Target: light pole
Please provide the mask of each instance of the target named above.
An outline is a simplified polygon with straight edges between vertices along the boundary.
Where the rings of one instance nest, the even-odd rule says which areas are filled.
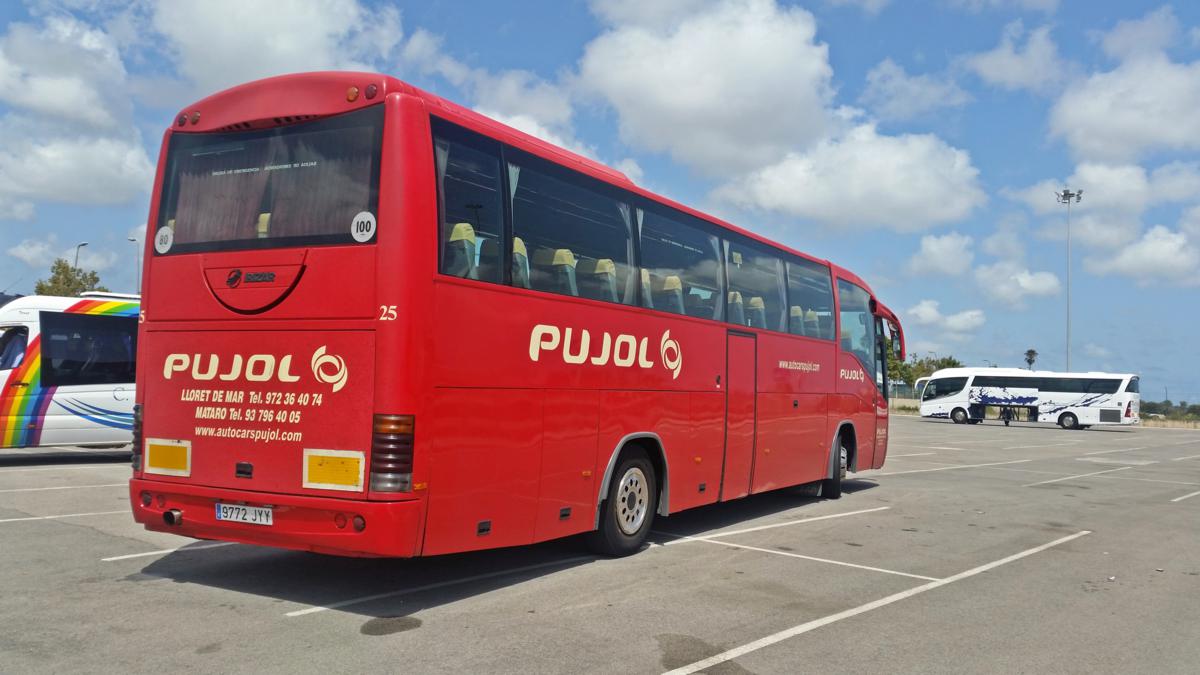
[[[127,237],[127,240],[134,243],[135,253],[135,292],[140,294],[140,269],[141,265],[140,260],[140,246],[137,238],[133,237]]]
[[[1071,369],[1070,360],[1071,332],[1071,232],[1070,228],[1071,214],[1071,204],[1080,202],[1082,197],[1082,189],[1072,192],[1069,188],[1065,188],[1062,192],[1055,192],[1058,203],[1067,204],[1067,282],[1066,305],[1066,369],[1069,373]]]
[[[79,252],[80,248],[87,246],[88,242],[84,241],[76,245],[75,250],[75,255],[73,269],[78,270],[78,262]]]

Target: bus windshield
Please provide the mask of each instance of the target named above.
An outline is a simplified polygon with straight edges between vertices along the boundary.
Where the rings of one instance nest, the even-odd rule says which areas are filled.
[[[377,209],[383,106],[377,105],[358,111],[317,121],[271,128],[266,130],[193,134],[176,132],[170,140],[162,203],[154,241],[157,254],[355,242],[350,226],[363,211],[371,215],[372,223]]]

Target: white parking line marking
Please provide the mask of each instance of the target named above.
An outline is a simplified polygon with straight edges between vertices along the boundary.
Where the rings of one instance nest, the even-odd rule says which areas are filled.
[[[233,545],[237,542],[218,542],[212,543],[186,546],[170,549],[102,558],[101,562],[109,562],[144,557],[165,555],[180,551],[185,552]]]
[[[926,469],[900,471],[896,472],[889,472],[874,474],[874,476],[880,476],[899,475],[930,472],[960,469],[976,468],[1029,462],[1034,461],[1029,459],[1002,462],[966,465],[954,465],[950,466]]]
[[[1183,457],[1173,458],[1172,461],[1179,461],[1200,458],[1200,454],[1196,455],[1187,456]]]
[[[869,566],[809,556],[786,551],[757,547],[701,537],[689,537],[686,539],[730,547],[779,555],[858,569],[883,573],[936,582],[937,578]]]
[[[1127,448],[1123,449],[1107,450],[1084,453],[1085,456],[1108,454],[1117,453],[1127,452],[1136,450],[1145,449],[1143,445],[1142,447]]]
[[[1103,476],[1105,479],[1124,480],[1161,483],[1180,485],[1200,485],[1200,483],[1157,479],[1140,478],[1121,476]]]
[[[26,492],[47,491],[77,489],[104,488],[109,487],[123,487],[129,484],[125,482],[121,482],[123,483],[92,485],[68,486],[62,486],[35,488],[0,489],[0,493],[15,493]]]
[[[1090,531],[1084,530],[1076,533],[940,580],[933,581],[844,611],[798,625],[671,671],[663,675],[687,675],[740,657],[747,654],[839,621],[859,615],[961,580],[966,579],[1090,534]]]
[[[130,514],[129,508],[124,510],[103,512],[78,513],[33,517],[25,517],[4,519],[0,519],[0,523],[44,520],[92,516],[122,514]]]
[[[1011,446],[1003,448],[1005,450],[1019,449],[1036,448],[1054,447],[1078,444],[1083,441],[1069,441],[1061,443],[1046,444],[1028,445]]]
[[[88,465],[80,466],[75,465],[65,466],[46,466],[38,467],[0,468],[0,473],[11,473],[24,472],[47,471],[75,470],[96,469],[107,469],[112,468],[126,470],[130,470],[129,464],[126,461],[121,463]]]
[[[387,598],[405,595],[482,580],[516,574],[548,567],[568,565],[577,562],[595,560],[590,556],[580,556],[571,558],[560,559],[506,570],[502,570],[393,591],[339,601],[322,606],[314,606],[286,613],[284,616],[289,618],[307,615]]]
[[[1172,503],[1182,501],[1186,499],[1200,495],[1200,491],[1196,491],[1198,492],[1193,492],[1170,500]]]
[[[681,543],[691,539],[712,538],[728,536],[812,522],[881,511],[888,510],[892,507],[885,506],[854,511],[805,518],[779,523],[775,523],[737,530],[707,534],[700,536],[691,536],[659,531],[653,533],[666,535],[681,538],[662,544],[666,546]]]
[[[1118,459],[1114,458],[1093,457],[1076,457],[1076,461],[1083,461],[1100,464],[1135,466],[1143,466],[1157,464],[1157,460]]]
[[[1078,478],[1094,476],[1133,468],[1127,466],[1118,468],[1089,473],[1067,476],[1048,480],[1024,485],[1021,487],[1029,487],[1050,484]]]

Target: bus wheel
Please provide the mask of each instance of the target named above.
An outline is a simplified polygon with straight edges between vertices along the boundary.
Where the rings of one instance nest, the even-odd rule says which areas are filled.
[[[1070,430],[1074,430],[1079,428],[1078,419],[1073,413],[1064,413],[1059,419],[1059,423],[1062,428]]]
[[[951,414],[951,418],[955,424],[964,424],[968,422],[967,412],[961,408],[955,408]]]
[[[834,473],[834,478],[822,479],[821,486],[821,496],[830,499],[839,499],[842,495],[842,482],[847,472],[848,464],[848,451],[840,434],[836,445],[836,450],[838,458],[838,468]]]
[[[657,507],[657,485],[654,468],[645,452],[639,448],[632,448],[622,453],[622,458],[613,474],[602,510],[598,529],[590,533],[588,544],[593,551],[608,556],[624,556],[636,552],[644,542],[649,532]]]

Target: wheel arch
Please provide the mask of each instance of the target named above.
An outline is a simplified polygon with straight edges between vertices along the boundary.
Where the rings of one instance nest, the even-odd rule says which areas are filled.
[[[607,496],[613,473],[615,471],[618,460],[625,449],[632,446],[643,448],[655,469],[658,494],[657,514],[664,516],[669,515],[669,466],[661,439],[655,432],[636,432],[624,435],[615,445],[610,455],[598,489],[594,522],[594,528],[598,528],[601,514],[600,508]]]
[[[846,419],[839,422],[837,428],[831,438],[826,478],[832,478],[839,469],[838,464],[838,458],[835,453],[839,437],[845,436],[848,450],[847,465],[848,471],[858,472],[857,461],[858,457],[857,450],[857,436],[855,428],[851,420]]]

